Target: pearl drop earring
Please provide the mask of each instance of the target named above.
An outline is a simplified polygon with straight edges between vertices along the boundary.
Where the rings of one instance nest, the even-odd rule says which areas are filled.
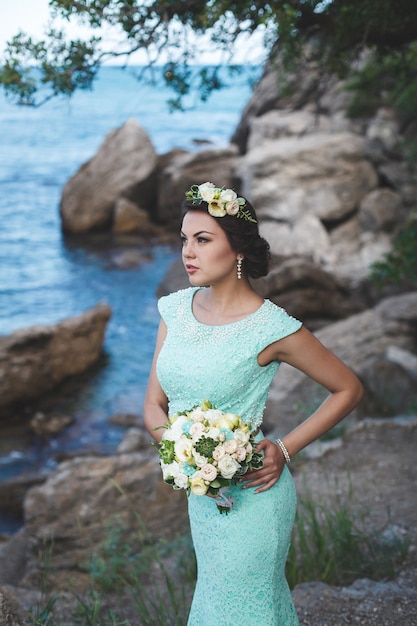
[[[240,281],[242,274],[241,275],[242,262],[242,257],[238,257],[237,260],[237,277]]]

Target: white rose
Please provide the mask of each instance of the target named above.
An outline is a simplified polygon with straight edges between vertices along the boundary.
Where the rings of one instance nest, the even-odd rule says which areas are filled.
[[[176,431],[170,428],[165,431],[163,435],[163,439],[169,441],[176,441],[179,437],[179,433]]]
[[[238,462],[229,455],[227,453],[218,463],[218,468],[224,478],[229,479],[233,478],[234,475],[239,468],[240,467]]]
[[[188,416],[195,422],[203,422],[205,419],[205,413],[199,407],[190,412],[192,413]]]
[[[205,429],[204,425],[200,422],[195,422],[191,427],[189,432],[193,439],[195,440],[197,439],[204,433]]]
[[[216,477],[217,475],[217,470],[215,466],[209,463],[206,463],[201,469],[201,477],[206,481],[212,482]]]
[[[224,447],[223,445],[219,445],[214,449],[213,454],[213,458],[218,461],[224,456],[226,452]]]
[[[213,426],[209,428],[205,435],[206,437],[214,439],[216,441],[218,441],[220,438],[220,431],[217,427],[213,427]]]
[[[175,442],[174,448],[175,454],[179,461],[187,464],[189,460],[192,459],[193,453],[193,444],[191,440],[185,437],[183,437]]]
[[[226,203],[225,208],[228,215],[236,216],[240,208],[239,204],[236,199],[235,201],[228,202]]]
[[[237,450],[238,446],[236,440],[232,439],[231,439],[224,441],[224,446],[225,452],[229,454],[233,454]]]
[[[208,487],[205,482],[201,475],[201,471],[197,471],[190,479],[190,487],[191,491],[194,495],[201,496],[207,494]]]
[[[237,427],[239,424],[241,420],[240,420],[239,416],[233,413],[224,413],[224,417],[232,423],[234,427]]]
[[[204,183],[204,184],[198,186],[199,191],[199,195],[201,196],[203,200],[209,203],[210,202],[214,199],[215,193],[215,187],[210,183]]]
[[[251,434],[240,429],[236,429],[233,434],[234,434],[234,438],[239,446],[243,446],[247,444],[249,441],[250,435]]]
[[[224,414],[226,415],[222,415],[218,418],[213,420],[212,425],[220,429],[225,428],[231,430],[233,430],[234,424],[232,419],[228,417],[228,415]]]
[[[206,418],[209,422],[213,422],[214,420],[218,419],[223,415],[222,411],[221,411],[217,409],[208,409],[206,412],[205,416]]]
[[[174,479],[174,483],[178,488],[182,489],[186,489],[188,486],[188,481],[189,479],[187,475],[183,473],[179,473]]]
[[[220,196],[221,201],[225,203],[230,202],[236,200],[237,196],[236,192],[231,189],[225,189],[221,191]]]
[[[174,478],[177,477],[179,473],[179,464],[175,461],[171,462],[173,463],[167,464],[161,462],[161,467],[164,481],[170,478],[176,479]]]
[[[200,467],[204,466],[208,461],[207,457],[204,456],[195,451],[194,452],[194,460],[197,466]]]
[[[238,447],[236,451],[236,457],[239,462],[241,462],[245,460],[246,456],[246,450],[242,447]]]
[[[183,433],[182,428],[183,424],[188,421],[185,416],[181,416],[172,421],[173,418],[170,418],[172,423],[169,429],[165,430],[164,433],[163,438],[168,440],[175,441],[179,439]]]

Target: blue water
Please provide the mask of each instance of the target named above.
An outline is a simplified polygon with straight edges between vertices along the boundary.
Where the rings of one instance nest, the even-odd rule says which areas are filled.
[[[78,92],[71,100],[54,100],[39,108],[16,107],[0,95],[0,334],[7,334],[17,329],[35,324],[49,324],[82,312],[100,301],[109,302],[114,312],[108,327],[102,363],[79,384],[65,387],[50,405],[50,409],[73,415],[77,421],[62,434],[48,441],[37,439],[27,427],[27,421],[2,431],[0,446],[0,480],[23,471],[36,471],[54,466],[57,454],[85,449],[111,451],[121,439],[122,429],[108,424],[108,416],[120,412],[140,414],[151,360],[158,319],[156,312],[156,288],[178,251],[174,248],[162,245],[143,251],[147,258],[136,267],[126,270],[119,269],[114,259],[127,248],[115,243],[83,245],[65,240],[61,234],[58,208],[62,187],[72,174],[95,153],[107,133],[133,116],[147,132],[160,155],[176,146],[192,151],[198,148],[194,140],[207,140],[218,146],[227,144],[251,92],[249,84],[241,73],[232,79],[229,87],[214,95],[205,104],[189,102],[190,108],[184,112],[169,113],[166,103],[169,92],[161,85],[139,84],[130,72],[116,67],[102,69],[93,92]]]

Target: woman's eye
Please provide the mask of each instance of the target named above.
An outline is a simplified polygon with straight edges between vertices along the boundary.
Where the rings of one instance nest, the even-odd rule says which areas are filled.
[[[183,246],[187,243],[187,239],[183,236],[181,236],[180,238],[181,242],[182,247]]]
[[[197,239],[198,243],[206,243],[208,240],[207,239],[203,237],[200,237]]]

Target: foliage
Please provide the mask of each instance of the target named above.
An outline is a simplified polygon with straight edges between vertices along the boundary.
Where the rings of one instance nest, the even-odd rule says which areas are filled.
[[[128,528],[120,516],[115,516],[108,526],[107,536],[100,548],[92,553],[88,567],[94,589],[86,599],[78,598],[77,617],[83,617],[82,624],[101,625],[106,614],[103,599],[110,593],[117,593],[125,602],[128,595],[128,604],[132,606],[142,625],[167,626],[171,624],[184,624],[188,608],[187,601],[187,591],[194,585],[196,569],[191,543],[184,538],[168,543],[162,541],[152,542],[141,522],[135,532]],[[121,626],[130,623],[119,616],[108,612],[107,608],[107,623]],[[149,586],[149,580],[153,580],[153,585]],[[136,519],[140,520],[138,513]]]
[[[184,97],[193,89],[205,100],[213,90],[223,87],[216,64],[198,73],[192,63],[200,62],[202,51],[221,51],[221,64],[231,62],[237,46],[244,44],[249,50],[254,33],[262,36],[265,54],[275,53],[279,49],[287,63],[297,62],[305,52],[305,42],[310,41],[310,53],[320,66],[343,75],[347,73],[352,61],[359,58],[364,48],[372,48],[382,57],[395,51],[401,54],[416,40],[417,5],[406,0],[318,0],[278,0],[256,3],[252,0],[188,1],[166,0],[50,0],[51,13],[56,23],[68,22],[87,25],[94,34],[89,40],[67,40],[63,29],[52,27],[43,41],[37,42],[20,32],[9,42],[5,51],[0,80],[8,97],[17,103],[36,105],[57,94],[71,95],[77,88],[85,89],[90,87],[101,64],[107,60],[119,57],[126,59],[139,50],[146,56],[146,64],[149,68],[163,62],[163,76],[176,95],[171,102],[172,108],[181,108]],[[110,35],[118,37],[114,49],[105,49]],[[40,72],[30,71],[34,63]]]
[[[408,281],[415,286],[417,283],[417,211],[414,216],[399,235],[394,245],[393,251],[387,254],[383,260],[374,263],[371,268],[371,278],[377,286],[382,287],[388,283],[398,283]]]
[[[191,538],[188,534],[173,540],[152,542],[137,512],[137,529],[132,529],[117,514],[108,525],[106,537],[101,547],[92,554],[89,564],[91,587],[84,595],[76,594],[77,606],[72,615],[72,623],[84,626],[129,626],[134,623],[153,626],[184,626],[196,577],[196,564]],[[311,495],[300,497],[291,547],[285,572],[291,588],[302,582],[314,580],[336,585],[345,585],[360,577],[366,577],[377,580],[395,577],[397,564],[405,558],[409,544],[408,540],[395,535],[391,536],[375,531],[362,530],[367,526],[367,512],[356,506],[351,490],[345,499],[338,497],[329,505],[324,504]],[[56,598],[50,598],[42,608],[31,609],[26,622],[32,626],[59,626],[53,616],[53,608]],[[46,573],[50,569],[51,548],[40,555],[44,560]],[[116,613],[117,597],[119,597],[119,607]],[[332,492],[338,493],[337,484]]]
[[[359,578],[365,577],[375,580],[395,578],[397,564],[405,558],[409,544],[408,540],[399,537],[387,538],[381,533],[363,530],[365,514],[354,504],[351,492],[346,501],[339,499],[330,506],[320,502],[310,495],[299,497],[299,501],[292,543],[287,562],[286,573],[290,588],[302,582],[319,581],[334,585],[347,585]]]
[[[382,55],[378,52],[368,53],[366,62],[358,69],[354,70],[346,88],[354,93],[347,114],[353,117],[369,116],[382,106],[393,107],[397,112],[400,121],[404,128],[416,119],[417,105],[417,41],[405,48]],[[417,147],[407,146],[407,152],[412,153]],[[417,152],[414,156],[413,160],[417,160]]]
[[[44,538],[43,542],[43,546],[39,552],[39,559],[42,564],[41,589],[41,599],[35,606],[30,608],[25,622],[30,626],[59,626],[55,620],[53,614],[54,606],[58,600],[58,596],[49,594],[47,590],[49,578],[51,573],[51,564],[54,544],[53,539]]]

